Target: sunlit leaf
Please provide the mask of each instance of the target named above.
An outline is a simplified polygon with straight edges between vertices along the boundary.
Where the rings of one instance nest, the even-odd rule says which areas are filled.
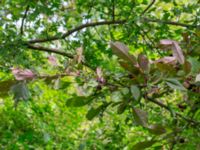
[[[178,61],[180,64],[184,64],[185,60],[182,50],[178,43],[174,41],[172,45],[173,55]]]
[[[200,74],[198,74],[197,76],[196,74],[195,82],[200,82]]]
[[[115,54],[120,58],[133,64],[136,64],[136,60],[134,56],[129,54],[129,50],[127,46],[123,43],[119,42],[110,42],[111,49],[112,49],[114,54]]]
[[[31,70],[27,69],[23,69],[25,70],[18,68],[12,68],[12,72],[16,79],[17,80],[21,80],[32,79],[37,76],[35,75],[37,74],[34,74]]]

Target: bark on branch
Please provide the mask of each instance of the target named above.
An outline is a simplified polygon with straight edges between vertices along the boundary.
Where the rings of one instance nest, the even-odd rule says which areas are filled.
[[[67,57],[71,59],[75,58],[73,57],[75,56],[69,53],[64,52],[64,51],[59,49],[46,47],[38,45],[28,44],[27,43],[27,47],[30,49],[39,51],[53,53]],[[85,63],[82,63],[83,65],[93,70],[95,68],[92,68],[89,64]]]
[[[124,24],[128,21],[124,20],[114,20],[110,21],[106,21],[94,22],[83,24],[74,28],[75,29],[72,29],[65,33],[61,36],[54,36],[46,38],[36,39],[28,41],[29,44],[37,43],[50,42],[56,40],[64,39],[74,33],[78,31],[80,31],[85,28],[99,26],[106,25],[123,24]],[[143,18],[142,16],[141,21],[144,22],[149,23],[154,22],[160,24],[164,24],[178,26],[189,28],[195,28],[200,27],[197,25],[191,25],[177,22],[169,21],[165,21],[157,19],[153,19],[145,18],[145,17]]]
[[[75,29],[72,29],[65,33],[61,36],[55,36],[47,38],[41,39],[36,39],[28,41],[28,43],[39,43],[52,41],[61,39],[65,39],[68,36],[76,32],[88,27],[92,27],[104,25],[119,24],[123,24],[127,21],[123,20],[113,21],[115,20],[111,21],[105,21],[95,22],[83,24],[79,26],[74,28]]]

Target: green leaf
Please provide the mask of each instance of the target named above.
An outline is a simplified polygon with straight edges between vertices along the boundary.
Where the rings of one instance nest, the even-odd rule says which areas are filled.
[[[133,108],[133,115],[135,120],[137,124],[144,126],[142,127],[147,127],[148,125],[148,116],[146,112],[142,110],[137,108]]]
[[[132,85],[130,89],[133,96],[135,100],[139,100],[141,94],[140,93],[140,88],[139,90],[138,86],[134,85]]]
[[[128,103],[124,102],[120,104],[117,109],[117,113],[120,114],[121,114],[126,110],[127,104]]]
[[[93,97],[91,96],[85,97],[87,96],[76,96],[67,100],[66,105],[72,107],[80,107],[90,103],[93,99]]]
[[[146,141],[140,142],[136,144],[131,147],[131,150],[143,150],[147,148],[152,146],[153,144],[157,142],[158,141],[152,140],[150,141]]]
[[[176,89],[185,91],[186,89],[177,79],[173,78],[168,78],[166,79],[165,80],[167,85],[173,89]]]
[[[148,129],[150,133],[152,133],[156,135],[164,134],[166,132],[165,128],[161,125],[157,124],[152,124],[154,125],[149,125],[147,129]]]
[[[92,120],[94,117],[98,115],[103,108],[102,104],[101,106],[100,106],[97,108],[93,108],[93,107],[87,112],[86,117],[88,120]]]
[[[189,57],[188,61],[189,61],[192,67],[191,69],[191,73],[194,74],[199,73],[200,69],[200,63],[198,59],[198,57]]]

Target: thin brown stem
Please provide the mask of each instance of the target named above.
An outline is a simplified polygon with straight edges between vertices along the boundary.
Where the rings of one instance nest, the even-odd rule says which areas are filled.
[[[28,10],[29,12],[29,7],[31,6],[27,5],[24,15],[22,19],[22,21],[20,30],[20,34],[23,35],[24,25],[25,20],[27,16]]]
[[[189,28],[197,28],[200,26],[196,25],[191,25],[177,22],[169,21],[165,21],[157,19],[153,19],[145,18],[146,17],[142,18],[144,22],[153,22],[161,24],[165,24],[170,25],[179,26]]]
[[[142,17],[153,5],[156,1],[157,0],[152,0],[152,1],[141,14]]]

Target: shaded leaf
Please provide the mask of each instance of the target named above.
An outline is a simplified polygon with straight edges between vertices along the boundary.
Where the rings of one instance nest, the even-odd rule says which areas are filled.
[[[120,104],[117,109],[117,113],[120,114],[121,114],[126,110],[127,104],[128,103],[124,102]]]
[[[142,110],[137,108],[133,108],[133,115],[135,120],[137,124],[144,126],[142,127],[147,127],[148,123],[148,117],[146,112]]]
[[[25,100],[29,98],[30,96],[28,88],[26,84],[27,83],[21,82],[17,84],[16,84],[11,87],[11,91],[14,95],[14,98],[16,101],[21,100]]]
[[[128,71],[133,74],[138,74],[140,72],[139,67],[135,67],[137,66],[130,64],[132,63],[127,63],[129,62],[122,60],[124,61],[119,60],[120,65],[127,71]]]
[[[12,86],[16,84],[17,81],[15,80],[8,80],[0,82],[0,96],[3,97],[8,95],[8,91],[10,90]]]
[[[102,105],[97,108],[93,108],[93,107],[87,112],[86,117],[88,120],[91,120],[100,113],[103,108],[102,109]]]
[[[119,42],[110,42],[111,49],[112,49],[114,54],[115,54],[120,58],[133,64],[136,64],[136,60],[134,56],[129,54],[129,52],[128,54],[129,50],[127,46],[123,43]]]
[[[152,146],[153,144],[157,142],[156,140],[152,140],[150,141],[146,141],[140,142],[136,144],[131,147],[131,150],[143,150],[147,148]]]
[[[72,107],[80,107],[90,103],[93,99],[93,97],[91,96],[85,97],[87,96],[76,96],[67,100],[66,105]]]
[[[158,63],[156,65],[159,70],[163,72],[166,72],[171,74],[175,74],[176,73],[176,69],[170,64]]]
[[[187,90],[185,88],[177,79],[173,78],[169,78],[165,79],[165,80],[168,86],[172,88],[172,89],[185,90]]]
[[[192,67],[189,61],[185,61],[184,65],[183,66],[184,71],[187,75],[188,74],[192,71],[191,70]]]
[[[165,129],[162,125],[156,124],[152,124],[154,125],[149,125],[148,128],[149,132],[154,134],[157,135],[163,134],[167,131]]]
[[[139,100],[140,96],[140,90],[136,85],[132,85],[130,89],[133,96],[135,100]]]
[[[143,71],[143,72],[148,73],[150,69],[149,66],[150,68],[149,64],[149,61],[147,57],[145,55],[141,54],[139,54],[138,57],[138,63],[140,67]]]

